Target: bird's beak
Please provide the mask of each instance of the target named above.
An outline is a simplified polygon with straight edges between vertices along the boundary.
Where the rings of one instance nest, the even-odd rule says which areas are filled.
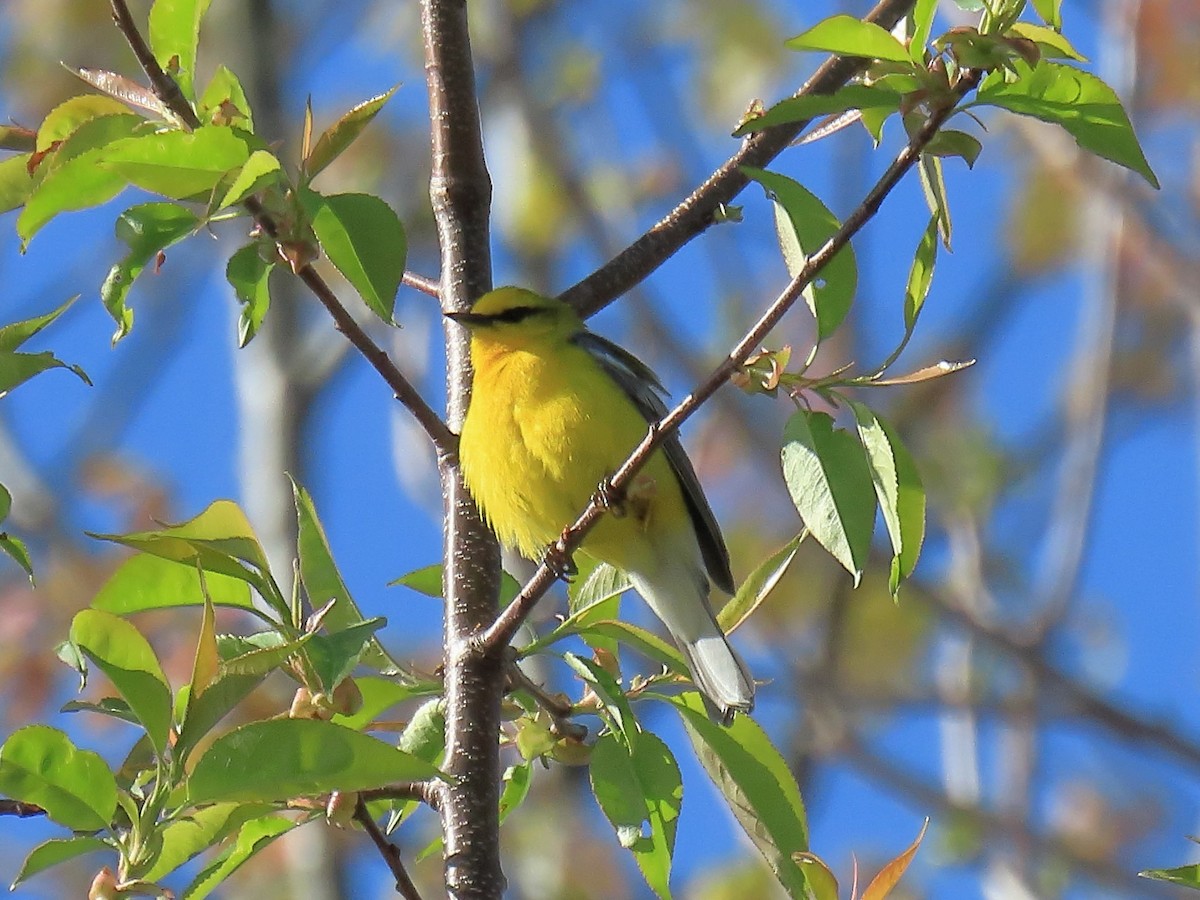
[[[444,317],[461,325],[468,327],[480,324],[486,320],[486,317],[475,314],[468,311],[460,312],[447,312],[443,313]]]

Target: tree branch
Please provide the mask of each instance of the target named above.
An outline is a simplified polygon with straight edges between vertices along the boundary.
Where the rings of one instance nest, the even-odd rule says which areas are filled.
[[[395,879],[397,892],[407,900],[421,900],[421,896],[405,869],[398,847],[389,841],[370,814],[364,801],[360,795],[353,817],[364,829],[380,853]]]
[[[783,124],[758,132],[744,140],[740,149],[666,216],[606,264],[561,294],[560,298],[574,307],[585,317],[590,316],[646,278],[685,244],[715,223],[718,210],[733,200],[750,181],[740,170],[741,166],[764,167],[790,144],[812,120]],[[832,93],[865,68],[870,61],[853,57],[830,57],[794,96]],[[915,0],[882,0],[863,18],[890,31],[913,6]]]
[[[757,322],[710,375],[662,419],[650,425],[645,437],[610,479],[611,488],[618,492],[629,485],[636,474],[668,437],[719,389],[760,344],[816,276],[877,212],[886,197],[919,158],[922,149],[935,135],[961,98],[976,86],[981,73],[963,69],[955,87],[952,100],[932,114],[893,161],[862,202],[846,219],[836,233],[818,250],[806,259],[805,264]],[[557,578],[553,567],[543,561],[518,595],[479,639],[479,645],[489,653],[507,645],[524,619]],[[605,512],[605,504],[599,497],[595,497],[551,549],[551,554],[567,559],[581,544],[585,536]]]
[[[457,900],[500,897],[505,887],[499,849],[500,713],[505,680],[502,655],[478,653],[472,639],[495,619],[501,561],[497,542],[485,526],[462,481],[455,457],[443,455],[438,464],[445,506],[444,594],[445,598],[444,659],[446,702],[446,771],[452,780],[439,791],[447,894]],[[465,0],[422,0],[422,26],[432,142],[430,194],[441,247],[441,298],[445,311],[466,310],[474,299],[491,288],[489,224],[491,185],[484,156]],[[448,420],[459,428],[469,403],[471,377],[469,342],[462,329],[445,322]]]
[[[307,263],[292,270],[309,288],[333,318],[337,329],[352,343],[392,389],[397,399],[412,412],[440,454],[453,454],[458,440],[390,359],[386,353],[351,316],[319,273]],[[111,0],[114,21],[134,53],[148,79],[155,94],[188,128],[195,129],[202,124],[176,83],[161,67],[132,19],[125,0]],[[261,229],[273,239],[278,239],[278,226],[254,196],[243,201],[243,206]]]

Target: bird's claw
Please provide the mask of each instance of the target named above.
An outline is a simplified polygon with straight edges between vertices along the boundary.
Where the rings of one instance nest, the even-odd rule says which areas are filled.
[[[614,486],[610,478],[606,476],[600,483],[593,496],[593,502],[601,507],[617,518],[624,517],[626,496],[625,490]]]
[[[543,562],[556,578],[569,584],[578,573],[578,568],[574,562],[571,554],[564,550],[561,541],[554,543],[546,548]]]

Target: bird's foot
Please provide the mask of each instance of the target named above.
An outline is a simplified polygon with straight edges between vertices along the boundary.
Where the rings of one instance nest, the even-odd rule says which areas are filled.
[[[559,541],[551,544],[547,547],[544,555],[543,562],[556,578],[569,584],[578,573],[578,569],[570,553],[563,549],[564,541],[567,536],[567,531],[565,528],[563,534]]]

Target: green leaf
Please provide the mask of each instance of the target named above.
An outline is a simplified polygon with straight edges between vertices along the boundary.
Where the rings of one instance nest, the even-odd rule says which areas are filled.
[[[73,134],[86,122],[104,116],[129,115],[130,109],[122,103],[108,96],[88,94],[72,97],[62,102],[48,113],[38,129],[35,147],[40,153],[50,150],[55,143],[64,141]]]
[[[1033,5],[1038,14],[1046,24],[1055,29],[1062,29],[1061,6],[1062,0],[1033,0]]]
[[[937,157],[923,154],[918,161],[918,171],[922,189],[928,208],[937,221],[939,235],[947,250],[951,249],[952,224],[941,162]]]
[[[0,398],[20,385],[42,372],[56,368],[64,368],[74,373],[87,384],[91,385],[90,379],[80,367],[66,363],[56,357],[49,351],[34,353],[4,352],[0,350]]]
[[[158,881],[198,854],[224,839],[248,821],[262,816],[270,811],[270,807],[260,803],[250,804],[228,802],[216,804],[192,811],[186,817],[175,820],[161,829],[161,843],[157,854],[151,865],[137,877],[152,882]]]
[[[914,460],[893,428],[863,404],[851,401],[850,405],[854,413],[860,438],[864,447],[877,498],[894,552],[894,561],[890,587],[894,596],[901,581],[911,575],[920,553],[925,531],[925,494]]]
[[[108,829],[117,808],[117,788],[115,779],[107,764],[99,754],[77,748],[62,731],[43,725],[35,725],[22,728],[13,733],[0,748],[0,794],[42,807],[50,819],[73,830],[88,831]]]
[[[298,551],[300,576],[313,608],[321,609],[331,600],[336,601],[323,619],[330,631],[339,631],[363,622],[364,618],[342,578],[334,560],[324,529],[318,517],[311,495],[293,481],[293,490],[298,519]],[[371,636],[361,654],[361,663],[386,674],[405,675],[410,680],[415,680],[411,671],[393,658],[375,636]],[[441,578],[439,565],[437,578],[439,596]]]
[[[140,721],[125,700],[115,697],[107,697],[95,702],[74,700],[66,702],[59,710],[64,713],[87,712],[105,716],[135,725],[140,725]]]
[[[322,133],[302,164],[302,168],[305,178],[310,181],[351,145],[387,102],[398,88],[394,87],[385,93],[372,98],[356,106],[345,114],[335,123]]]
[[[143,122],[139,115],[126,114],[100,117],[86,122],[49,157],[42,163],[32,191],[17,219],[16,229],[24,247],[45,224],[60,213],[99,205],[112,199],[124,189],[126,182],[120,173],[109,170],[99,165],[99,160],[111,145],[128,139]]]
[[[32,157],[31,153],[23,153],[0,160],[0,213],[8,212],[21,206],[26,202],[33,189],[33,178],[29,171],[29,163]]]
[[[931,285],[937,254],[937,239],[939,227],[938,217],[933,214],[915,252],[906,287],[904,301],[904,319],[906,332],[911,333],[914,329]]]
[[[255,146],[252,136],[236,129],[216,126],[203,126],[191,132],[171,131],[150,133],[115,142],[98,155],[97,163],[142,189],[174,199],[192,198],[209,194],[224,180],[226,175],[245,166]]]
[[[907,48],[891,34],[878,25],[860,20],[848,15],[835,15],[819,22],[811,28],[786,42],[786,46],[794,50],[821,51],[844,55],[886,60],[903,63],[912,63]]]
[[[155,57],[164,70],[174,77],[185,97],[189,99],[194,99],[194,77],[200,24],[212,0],[155,0],[149,14],[149,42]]]
[[[122,563],[94,597],[90,606],[118,615],[127,615],[145,610],[189,606],[203,606],[207,597],[214,605],[252,610],[254,606],[248,586],[243,580],[216,573],[206,573],[202,582],[196,566],[139,553]]]
[[[568,585],[568,611],[572,616],[594,605],[620,596],[633,587],[627,575],[618,569],[606,563],[596,562],[583,578],[577,579]]]
[[[399,781],[441,777],[436,767],[368,735],[324,721],[312,719],[279,719],[249,723],[222,736],[200,757],[188,781],[188,799],[194,804],[219,801],[278,801],[286,798],[324,794],[335,790],[346,791],[362,790]]]
[[[20,539],[0,531],[0,551],[2,551],[17,563],[24,571],[32,582],[34,575],[32,561],[25,543]]]
[[[388,586],[403,586],[429,597],[441,599],[443,592],[443,567],[439,562],[412,571],[388,583]]]
[[[327,257],[357,291],[370,309],[386,323],[392,324],[395,299],[404,271],[406,255],[406,236],[400,220],[386,202],[375,196],[363,194],[341,194],[324,197],[309,191],[304,194],[305,207],[312,219],[312,227]]]
[[[632,852],[648,884],[659,898],[670,898],[669,878],[678,817],[682,801],[682,785],[678,767],[668,747],[653,733],[642,733],[633,752],[615,733],[602,735],[593,748],[589,770],[593,791],[599,805],[615,829],[621,845]]]
[[[75,615],[70,630],[70,640],[96,665],[105,673],[141,722],[160,757],[166,750],[172,715],[171,691],[155,653],[146,639],[132,624],[110,613],[94,609],[85,609]]]
[[[270,815],[250,820],[242,825],[232,846],[201,872],[181,894],[181,900],[202,900],[207,897],[230,875],[251,858],[271,844],[274,840],[296,827],[300,822],[277,815]]]
[[[152,531],[123,534],[90,534],[96,538],[121,544],[169,560],[199,565],[204,570],[244,580],[257,590],[278,614],[291,615],[270,576],[268,562],[248,520],[236,503],[228,500],[217,500],[196,517],[183,523]],[[247,567],[243,562],[249,563],[257,572]]]
[[[133,311],[125,306],[125,300],[134,281],[141,274],[152,259],[156,260],[163,250],[193,233],[199,225],[199,219],[190,211],[173,203],[146,203],[129,208],[118,217],[115,228],[117,237],[129,247],[130,252],[110,269],[100,291],[105,308],[119,326],[113,337],[114,344],[128,334],[133,324]]]
[[[445,751],[445,701],[443,697],[432,697],[419,706],[402,732],[398,742],[399,749],[434,766],[441,766]],[[419,807],[419,801],[412,799],[392,800],[385,832],[390,834],[410,815]],[[428,853],[439,847],[441,843],[436,843],[422,852]]]
[[[909,55],[914,64],[923,65],[925,57],[925,52],[934,18],[937,10],[938,4],[937,0],[916,0],[911,14],[912,26],[911,38],[909,44]]]
[[[269,277],[275,266],[275,262],[269,262],[263,258],[257,242],[252,242],[236,251],[230,258],[226,268],[226,277],[242,306],[238,326],[238,347],[244,347],[253,339],[260,327],[269,309],[270,302]]]
[[[618,733],[629,747],[635,747],[640,732],[627,697],[613,676],[592,660],[582,658],[571,653],[565,653],[562,658],[592,690],[603,704],[605,715],[609,721],[611,728]]]
[[[36,847],[27,855],[19,871],[10,886],[10,890],[15,890],[18,885],[32,877],[54,866],[83,855],[100,851],[115,852],[115,848],[100,838],[89,836],[77,836],[72,838],[47,840]]]
[[[315,634],[307,643],[305,653],[324,691],[331,694],[339,683],[351,673],[357,665],[363,652],[376,631],[386,624],[386,618],[374,617],[330,634]]]
[[[1052,57],[1087,62],[1086,57],[1082,56],[1062,33],[1050,27],[1020,21],[1013,24],[1009,30],[1009,34],[1029,39],[1035,42],[1042,50],[1043,55]]]
[[[963,159],[969,168],[973,168],[975,162],[982,150],[982,144],[978,139],[968,133],[951,129],[943,129],[938,132],[922,151],[923,154],[944,158],[951,157],[958,157]]]
[[[11,495],[7,488],[2,484],[0,484],[0,522],[3,522],[8,516],[11,510],[12,500]]]
[[[1127,115],[1114,91],[1096,76],[1067,65],[1044,60],[1034,69],[1022,60],[1015,60],[1014,65],[1019,77],[1009,83],[1001,70],[988,76],[978,90],[974,105],[990,105],[1059,125],[1073,137],[1081,148],[1125,167],[1141,175],[1153,187],[1158,188],[1160,183],[1146,160]]]
[[[689,676],[689,670],[679,650],[659,637],[633,624],[617,619],[605,619],[591,624],[580,630],[579,636],[591,646],[595,646],[589,637],[599,636],[631,646],[645,657],[680,675]]]
[[[732,812],[791,898],[806,898],[806,882],[801,868],[791,854],[808,850],[808,833],[805,809],[798,786],[786,763],[759,725],[747,716],[737,716],[728,727],[711,722],[699,693],[689,692],[675,697],[658,697],[673,706],[680,715],[698,760],[726,799]]]
[[[794,180],[780,174],[744,166],[740,169],[750,178],[760,183],[776,203],[776,224],[790,273],[794,278],[806,262],[808,256],[821,248],[839,229],[840,223],[818,198]],[[821,270],[804,291],[804,296],[817,321],[819,342],[833,333],[848,313],[857,288],[857,269],[853,251],[848,244]]]
[[[760,116],[749,119],[733,133],[737,137],[780,124],[806,121],[818,116],[834,115],[853,109],[872,109],[893,112],[899,109],[903,98],[901,94],[884,88],[859,84],[849,84],[830,94],[813,94],[787,98],[775,104]]]
[[[70,308],[80,295],[75,295],[50,312],[45,314],[0,327],[0,351],[15,351],[30,338],[41,331],[57,319]],[[7,516],[0,514],[0,521]]]
[[[502,790],[499,803],[499,809],[500,823],[503,824],[509,814],[523,802],[528,794],[532,778],[532,760],[522,764],[508,767],[502,777]]]
[[[1200,864],[1191,864],[1174,868],[1146,870],[1137,873],[1142,877],[1166,882],[1200,890]]]
[[[258,192],[271,185],[286,182],[286,176],[278,159],[269,151],[260,149],[254,151],[236,176],[223,198],[216,206],[219,210],[241,202],[251,195]]]
[[[224,65],[219,65],[200,99],[198,106],[199,117],[207,124],[227,125],[235,124],[250,132],[254,131],[252,112],[242,84],[235,74]]]
[[[807,533],[802,531],[760,564],[738,588],[734,596],[719,612],[717,620],[721,630],[728,634],[740,627],[775,588],[788,569]]]
[[[810,532],[853,576],[855,585],[859,582],[868,557],[875,516],[876,503],[871,474],[861,444],[851,434],[833,427],[833,419],[826,413],[798,410],[789,420],[785,428],[782,461],[784,478],[793,502]]]
[[[806,852],[793,853],[793,859],[801,868],[807,883],[808,900],[839,900],[839,888],[836,878],[826,864],[814,854]]]

